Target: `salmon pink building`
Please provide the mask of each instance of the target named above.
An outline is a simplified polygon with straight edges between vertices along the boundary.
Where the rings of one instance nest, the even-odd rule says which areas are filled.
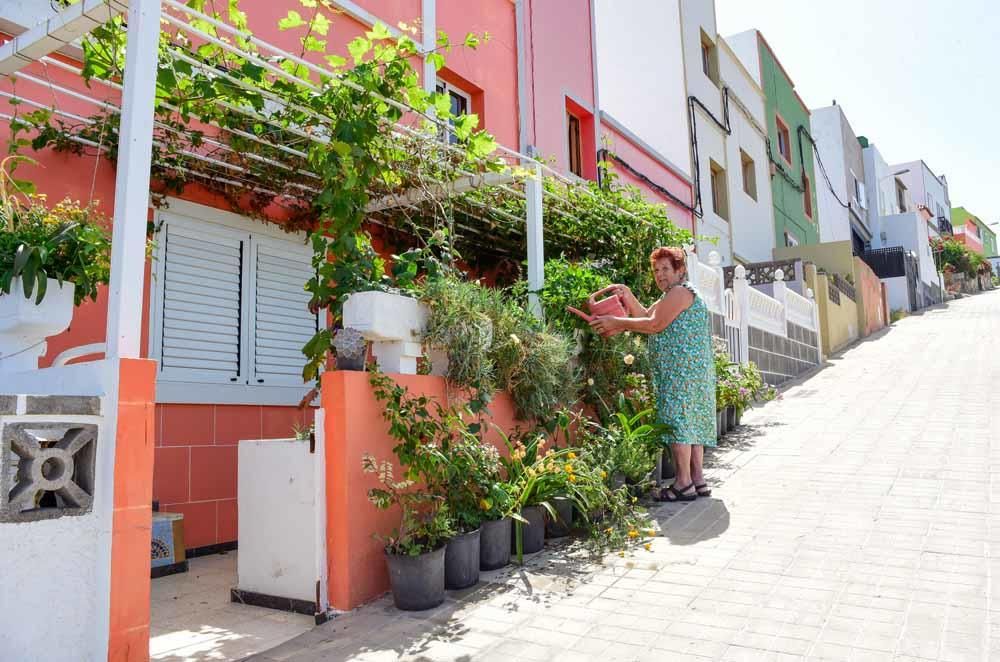
[[[142,321],[138,355],[152,361],[128,367],[128,372],[154,381],[135,386],[151,400],[131,422],[145,432],[153,475],[151,493],[138,490],[124,506],[148,511],[148,501],[157,502],[161,510],[182,514],[184,543],[189,556],[235,548],[238,542],[237,459],[239,440],[289,437],[313,424],[314,408],[298,406],[307,390],[301,379],[302,347],[322,321],[308,312],[302,285],[311,275],[311,253],[303,235],[235,213],[225,198],[192,184],[147,212],[154,243],[139,304],[127,313]],[[376,23],[419,25],[424,46],[432,50],[437,31],[449,33],[457,44],[467,32],[488,33],[490,38],[475,50],[455,46],[441,71],[423,65],[424,89],[448,92],[457,112],[473,112],[502,145],[543,158],[563,175],[597,181],[602,160],[650,200],[664,204],[678,227],[693,228],[691,179],[626,119],[602,112],[596,67],[595,10],[592,0],[483,0],[473,3],[456,0],[333,1],[341,12],[331,16],[329,50],[347,55],[346,44]],[[53,99],[64,118],[93,116],[95,93],[79,76],[80,50],[69,42],[46,62],[35,61],[20,68],[16,76],[0,80],[0,141],[11,139],[8,120],[29,109],[20,99]],[[50,200],[97,201],[109,218],[115,206],[116,168],[93,148],[74,153],[43,151],[34,155],[37,163],[20,167],[17,176],[32,179]],[[68,360],[101,358],[109,345],[109,290],[104,287],[97,301],[77,308],[68,332],[50,339],[40,366],[49,366],[68,349],[77,348]],[[288,8],[285,3],[245,0],[240,4],[256,37],[292,51],[298,48],[297,37],[276,27]],[[5,41],[54,14],[48,3],[13,2],[0,5],[0,40]],[[122,608],[125,612],[148,599],[148,592]],[[111,103],[121,103],[121,93],[103,90]],[[141,624],[123,630],[140,639]]]

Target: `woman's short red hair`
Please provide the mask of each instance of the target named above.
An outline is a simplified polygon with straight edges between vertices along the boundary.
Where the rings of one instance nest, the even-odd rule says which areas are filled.
[[[656,262],[661,259],[668,259],[673,269],[678,271],[686,267],[686,257],[684,252],[681,248],[675,247],[660,247],[653,250],[650,256],[651,267],[655,268]]]

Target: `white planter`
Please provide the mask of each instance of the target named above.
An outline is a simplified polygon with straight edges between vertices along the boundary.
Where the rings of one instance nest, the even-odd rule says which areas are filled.
[[[34,292],[31,298],[25,298],[21,279],[17,278],[13,284],[11,294],[0,295],[0,373],[10,373],[37,370],[39,358],[45,354],[47,347],[45,339],[65,331],[69,327],[74,311],[74,284],[67,282],[61,286],[56,279],[48,279],[47,291],[41,303],[36,306]]]
[[[267,598],[279,598],[314,604],[318,596],[321,603],[315,607],[317,613],[326,611],[326,559],[325,466],[321,426],[317,425],[315,451],[311,453],[309,440],[280,439],[240,441],[238,451],[238,538],[239,542],[237,591],[244,602],[273,606],[274,601]]]
[[[381,370],[385,372],[407,374],[417,374],[417,361],[422,355],[421,336],[426,325],[427,311],[425,306],[413,298],[397,294],[374,291],[352,293],[343,306],[343,326],[357,329],[372,345],[373,353]]]

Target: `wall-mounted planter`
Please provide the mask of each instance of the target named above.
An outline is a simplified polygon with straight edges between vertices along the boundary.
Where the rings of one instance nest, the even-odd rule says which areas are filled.
[[[75,286],[67,281],[61,285],[54,279],[48,279],[46,294],[41,303],[36,305],[34,296],[25,299],[21,278],[17,278],[12,284],[11,293],[0,296],[0,373],[10,373],[37,370],[39,358],[45,354],[47,347],[45,339],[65,331],[69,326],[73,316]]]
[[[343,325],[360,331],[366,339],[372,342],[372,351],[382,372],[409,374],[417,374],[417,362],[423,354],[420,338],[426,325],[427,315],[426,307],[411,297],[398,294],[374,291],[352,293],[343,306]]]

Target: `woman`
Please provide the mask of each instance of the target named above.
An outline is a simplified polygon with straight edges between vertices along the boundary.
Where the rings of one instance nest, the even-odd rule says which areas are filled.
[[[647,308],[640,303],[626,285],[612,285],[598,294],[612,293],[620,298],[629,317],[597,316],[589,324],[598,333],[607,336],[629,331],[648,335],[658,416],[659,421],[673,428],[666,440],[671,443],[676,467],[676,478],[674,484],[658,493],[657,499],[663,501],[691,501],[699,497],[712,495],[703,476],[704,446],[716,446],[715,371],[711,345],[709,313],[704,303],[687,280],[685,254],[678,248],[661,247],[653,251],[650,258],[657,286],[664,294]]]

